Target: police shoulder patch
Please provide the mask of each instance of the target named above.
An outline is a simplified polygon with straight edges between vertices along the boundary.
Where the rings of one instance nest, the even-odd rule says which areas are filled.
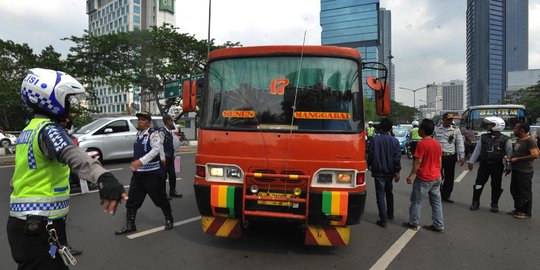
[[[58,158],[62,152],[66,147],[70,145],[74,145],[72,140],[64,129],[64,128],[58,125],[48,125],[43,128],[45,142],[49,150]]]

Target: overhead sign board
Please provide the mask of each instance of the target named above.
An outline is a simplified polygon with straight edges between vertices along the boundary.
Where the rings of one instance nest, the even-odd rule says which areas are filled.
[[[182,90],[183,82],[187,80],[198,80],[204,78],[204,74],[199,74],[189,77],[185,77],[178,80],[169,81],[164,84],[164,97],[168,99],[169,98],[174,98],[182,95]]]

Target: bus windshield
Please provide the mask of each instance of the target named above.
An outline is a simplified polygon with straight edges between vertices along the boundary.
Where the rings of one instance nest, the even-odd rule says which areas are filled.
[[[204,97],[202,128],[236,130],[265,130],[307,132],[357,132],[363,128],[362,120],[363,104],[358,77],[360,76],[358,62],[350,59],[323,57],[304,57],[301,62],[300,57],[274,56],[219,60],[209,63],[208,87]]]
[[[526,111],[522,108],[497,108],[486,108],[472,109],[470,112],[470,117],[469,122],[472,130],[481,130],[486,128],[483,124],[483,120],[487,117],[494,116],[502,118],[505,122],[505,130],[512,130],[517,122],[526,120]]]

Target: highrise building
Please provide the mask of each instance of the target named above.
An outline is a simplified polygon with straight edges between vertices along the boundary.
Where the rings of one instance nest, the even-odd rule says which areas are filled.
[[[467,0],[466,27],[467,87],[467,105],[495,104],[501,102],[505,94],[507,71],[528,69],[528,0]]]
[[[445,111],[463,111],[463,100],[464,84],[463,80],[452,80],[449,82],[442,82],[442,109]]]
[[[135,31],[165,24],[175,25],[174,6],[175,0],[87,0],[88,30],[90,34],[99,35],[111,34],[122,32]],[[121,87],[108,85],[101,80],[97,79],[93,81],[95,94],[97,98],[93,101],[91,106],[103,115],[119,115],[126,114],[129,107],[137,111],[143,110],[156,111],[151,102],[142,102],[141,98],[141,89],[137,86],[133,86],[128,89],[122,89]]]
[[[332,45],[355,48],[359,51],[366,62],[376,62],[380,59],[377,47],[381,45],[379,34],[379,0],[321,0],[321,8],[320,21],[322,29],[321,38],[322,45]],[[378,76],[377,71],[365,71],[363,74],[363,83],[367,76]],[[371,98],[374,93],[369,88],[364,86],[366,97]]]
[[[380,37],[381,44],[378,49],[379,57],[378,61],[383,63],[387,67],[388,71],[388,79],[390,84],[391,94],[391,99],[395,101],[395,76],[394,65],[392,62],[393,57],[391,53],[392,44],[391,19],[391,11],[384,8],[380,8],[379,13]]]
[[[442,85],[439,85],[434,83],[426,85],[426,105],[423,111],[423,117],[431,119],[436,116],[441,114],[440,113],[443,109],[443,89]]]

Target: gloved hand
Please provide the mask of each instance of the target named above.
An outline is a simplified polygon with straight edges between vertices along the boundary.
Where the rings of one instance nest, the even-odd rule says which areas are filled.
[[[127,201],[128,197],[123,186],[120,184],[113,174],[108,172],[101,175],[98,180],[99,190],[101,202],[105,212],[109,212],[110,214],[114,214],[117,206],[121,199],[122,200]]]

